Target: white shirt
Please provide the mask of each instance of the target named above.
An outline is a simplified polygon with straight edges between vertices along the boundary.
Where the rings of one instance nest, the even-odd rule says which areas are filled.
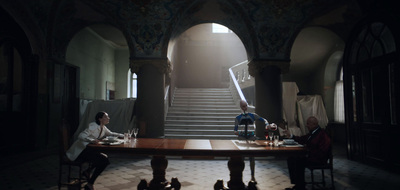
[[[66,156],[73,162],[86,147],[89,143],[95,141],[96,139],[100,139],[105,136],[116,136],[123,137],[123,134],[117,133],[110,131],[105,125],[101,131],[101,126],[94,122],[93,122],[89,124],[88,128],[87,128],[79,134],[78,138],[66,152]]]

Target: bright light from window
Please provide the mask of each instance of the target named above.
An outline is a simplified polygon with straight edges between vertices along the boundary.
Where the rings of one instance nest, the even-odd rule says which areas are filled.
[[[214,23],[212,23],[212,32],[215,33],[232,33],[232,31],[228,28],[222,25]]]
[[[129,68],[128,75],[128,79],[127,96],[129,98],[137,98],[137,75],[134,73],[132,74]]]
[[[343,67],[341,70],[340,76],[340,80],[336,82],[334,96],[334,120],[339,123],[345,123],[344,106],[344,102],[343,83]]]

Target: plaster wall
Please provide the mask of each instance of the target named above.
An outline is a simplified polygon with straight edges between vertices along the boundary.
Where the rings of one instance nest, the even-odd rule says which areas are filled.
[[[76,34],[68,46],[66,56],[66,61],[80,68],[80,99],[106,99],[106,82],[115,83],[115,49],[102,40],[99,36],[96,35],[88,29],[84,29]]]
[[[229,78],[228,69],[233,66],[243,61],[247,60],[247,53],[242,42],[235,33],[212,33],[211,24],[202,24],[191,28],[184,33],[177,44],[179,51],[178,65],[179,69],[178,75],[181,80],[177,81],[177,86],[184,88],[215,88],[228,87],[229,83]]]
[[[119,49],[115,51],[115,90],[116,88],[115,97],[116,99],[120,99],[127,98],[127,85],[129,66],[129,53],[128,49]]]

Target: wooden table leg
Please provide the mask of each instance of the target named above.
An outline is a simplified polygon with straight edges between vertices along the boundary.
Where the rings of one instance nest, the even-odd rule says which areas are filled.
[[[230,157],[230,159],[228,162],[228,167],[230,171],[230,181],[228,182],[228,186],[230,190],[241,190],[245,189],[245,184],[244,184],[242,179],[243,177],[243,171],[245,166],[244,159],[242,156],[233,156],[235,157]]]
[[[166,171],[166,169],[168,165],[168,161],[165,156],[153,156],[151,161],[151,165],[153,172],[153,179],[151,180],[149,185],[149,189],[161,189],[161,187],[164,187],[168,182],[165,177]]]

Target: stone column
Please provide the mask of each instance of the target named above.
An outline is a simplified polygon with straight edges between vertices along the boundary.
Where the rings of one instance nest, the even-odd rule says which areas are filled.
[[[132,72],[136,73],[138,77],[137,80],[137,118],[139,129],[139,133],[138,137],[158,138],[164,136],[164,100],[165,78],[165,74],[170,73],[171,69],[170,63],[167,58],[163,59],[140,59],[130,60],[130,67]]]
[[[282,81],[281,74],[289,71],[289,61],[267,60],[261,60],[257,59],[249,62],[249,74],[255,78],[255,95],[256,103],[255,105],[256,113],[265,118],[271,123],[283,118],[282,93]],[[257,121],[256,136],[262,138],[264,135],[264,124]]]

